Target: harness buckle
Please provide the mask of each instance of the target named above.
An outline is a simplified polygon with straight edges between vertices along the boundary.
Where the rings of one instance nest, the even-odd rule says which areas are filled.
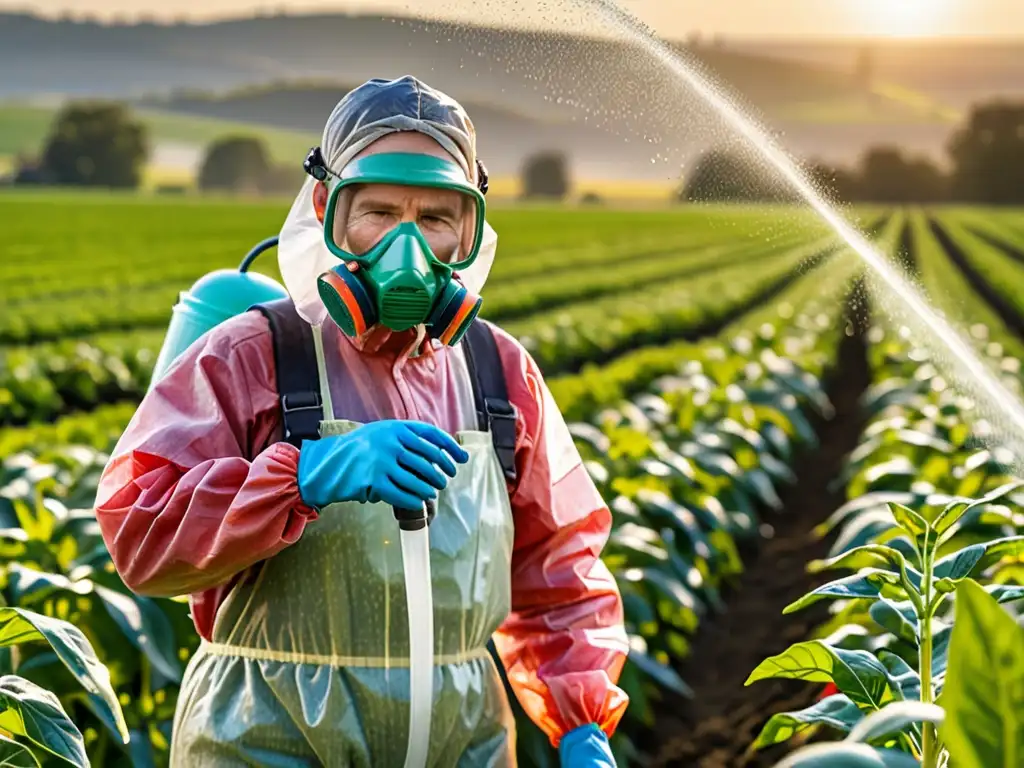
[[[317,439],[319,435],[319,429],[323,414],[322,401],[319,392],[306,392],[290,393],[281,397],[285,437],[286,441],[296,437],[307,439]]]

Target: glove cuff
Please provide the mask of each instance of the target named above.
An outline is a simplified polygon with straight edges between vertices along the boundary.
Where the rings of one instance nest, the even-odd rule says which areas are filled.
[[[596,723],[590,723],[576,728],[566,733],[559,742],[559,753],[562,756],[576,745],[596,735],[607,744],[607,737],[601,729]]]

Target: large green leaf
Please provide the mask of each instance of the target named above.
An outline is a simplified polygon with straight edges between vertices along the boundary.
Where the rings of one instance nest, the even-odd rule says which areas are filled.
[[[917,670],[912,667],[900,656],[885,649],[879,649],[878,658],[887,670],[899,693],[899,698],[914,701],[921,699],[921,681]]]
[[[955,579],[961,579],[967,577],[984,555],[987,545],[983,543],[966,547],[942,558],[935,563],[934,572],[936,579],[946,578]]]
[[[902,590],[896,587],[900,581],[899,575],[878,568],[869,568],[844,578],[830,582],[812,591],[789,605],[783,610],[784,614],[795,612],[823,599],[832,598],[854,599],[861,598],[876,600],[885,593],[891,596],[902,596]]]
[[[126,594],[98,585],[94,591],[100,597],[108,612],[132,643],[150,659],[155,669],[168,678],[180,683],[182,674],[174,638],[173,628],[166,614],[149,598]]]
[[[1004,603],[1013,602],[1024,598],[1024,586],[1018,585],[1008,585],[1001,584],[997,585],[987,585],[984,590],[999,603]]]
[[[921,515],[914,510],[901,504],[895,503],[890,503],[890,508],[894,518],[898,525],[913,536],[915,539],[927,533],[929,528],[928,523]]]
[[[1024,536],[1013,536],[980,543],[971,546],[983,548],[983,555],[971,570],[974,575],[982,573],[1004,561],[1012,563],[1024,562]]]
[[[39,768],[40,763],[31,750],[15,741],[0,734],[0,768]]]
[[[859,708],[845,694],[837,694],[827,697],[800,711],[780,713],[773,715],[765,725],[751,748],[759,749],[789,740],[793,736],[813,726],[822,725],[828,726],[847,734],[863,716]]]
[[[806,747],[789,756],[775,766],[775,768],[920,768],[920,763],[909,754],[895,750],[875,748],[867,745],[843,742],[835,744],[818,744]]]
[[[48,642],[58,656],[85,689],[95,706],[104,710],[117,725],[120,736],[127,743],[128,733],[123,714],[111,684],[109,672],[99,660],[85,635],[76,627],[64,621],[15,607],[0,607],[0,647],[42,640]]]
[[[954,524],[964,513],[973,508],[991,503],[1000,499],[1022,486],[1022,482],[1014,481],[1001,486],[979,499],[960,499],[950,502],[935,519],[932,524],[937,533],[942,534]]]
[[[876,657],[867,651],[849,650],[833,647],[818,639],[795,644],[781,654],[766,659],[749,676],[745,685],[769,678],[788,678],[823,683],[832,682],[857,705],[863,709],[879,709],[887,703],[897,698],[895,686],[886,669]]]
[[[71,764],[83,768],[89,768],[90,764],[86,754],[82,734],[69,718],[54,694],[23,678],[14,675],[0,676],[0,699],[5,709],[0,715],[0,728],[15,735],[24,737],[45,750]]]
[[[8,586],[12,599],[20,605],[26,607],[36,604],[63,590],[79,595],[89,594],[93,588],[92,583],[87,581],[73,581],[60,574],[44,572],[12,563],[8,568]]]
[[[956,621],[953,627],[949,653],[949,669],[940,702],[948,713],[940,733],[957,768],[1019,768],[1024,762],[1024,631],[984,590],[968,580],[957,590]]]
[[[926,722],[935,724],[943,722],[944,713],[941,707],[923,702],[906,700],[892,702],[879,711],[875,712],[857,724],[850,732],[847,738],[848,742],[868,742],[903,731],[908,725]]]
[[[918,644],[918,618],[912,603],[908,601],[893,602],[885,598],[880,598],[870,605],[869,612],[871,618],[880,626],[890,632],[896,637],[911,643]]]

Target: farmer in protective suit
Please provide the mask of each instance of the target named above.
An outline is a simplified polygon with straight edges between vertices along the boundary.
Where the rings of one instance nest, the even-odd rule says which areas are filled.
[[[248,311],[215,327],[187,350],[148,393],[115,449],[101,480],[95,511],[115,564],[129,588],[146,596],[190,595],[193,619],[203,641],[183,680],[172,740],[173,766],[401,766],[409,723],[409,646],[401,552],[392,507],[415,508],[432,499],[437,509],[429,528],[435,624],[434,698],[429,765],[455,767],[514,765],[514,726],[499,674],[485,647],[492,637],[517,699],[559,750],[564,766],[613,766],[608,742],[629,701],[616,682],[628,651],[619,589],[599,558],[612,518],[591,481],[536,364],[514,338],[480,320],[470,325],[493,340],[492,364],[466,352],[465,332],[494,256],[496,236],[484,220],[485,173],[476,158],[474,126],[458,103],[412,78],[369,81],[344,97],[328,119],[320,148],[307,159],[308,178],[282,228],[278,252],[282,276],[312,348],[312,400],[282,409],[281,389],[294,380],[295,367],[278,365],[272,320],[262,311]],[[413,283],[440,286],[452,300],[424,321],[424,307],[404,297],[384,300],[382,287],[415,272]],[[500,380],[514,412],[493,409],[474,382]],[[292,440],[311,401],[319,410],[310,439]]]

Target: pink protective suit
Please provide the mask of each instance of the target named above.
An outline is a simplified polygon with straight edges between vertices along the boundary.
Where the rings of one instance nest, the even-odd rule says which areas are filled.
[[[269,325],[263,316],[252,311],[220,325],[191,347],[147,396],[119,442],[100,483],[96,511],[105,541],[126,584],[137,593],[155,596],[190,595],[197,632],[209,640],[217,610],[241,571],[298,541],[306,526],[317,525],[317,513],[301,501],[297,479],[299,450],[281,440],[282,431]],[[563,733],[593,721],[611,736],[629,699],[616,683],[628,651],[621,601],[614,579],[599,557],[611,526],[611,515],[593,485],[534,361],[512,337],[494,328],[511,402],[518,412],[516,451],[518,481],[509,487],[515,530],[512,566],[512,612],[493,639],[522,707],[557,745]],[[461,350],[425,345],[415,357],[416,339],[408,332],[354,341],[327,322],[323,327],[325,354],[335,368],[346,372],[344,383],[330,382],[335,413],[360,422],[392,418],[424,421],[450,432],[474,428],[475,414]]]

